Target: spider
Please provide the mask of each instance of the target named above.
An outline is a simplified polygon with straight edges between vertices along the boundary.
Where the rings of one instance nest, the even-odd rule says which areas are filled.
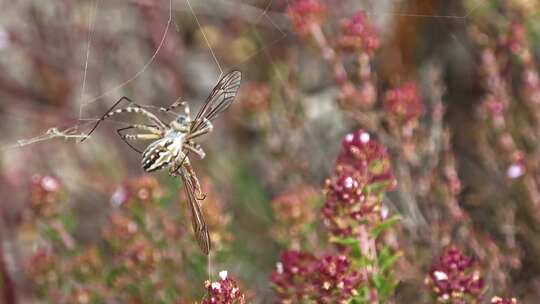
[[[190,163],[188,155],[192,152],[202,159],[205,157],[205,152],[199,144],[195,143],[195,139],[212,131],[213,126],[211,121],[228,108],[233,101],[239,88],[241,80],[241,71],[231,71],[220,79],[195,117],[191,119],[189,105],[184,101],[177,101],[165,108],[159,108],[164,112],[168,112],[182,105],[184,111],[168,124],[159,119],[156,115],[136,104],[132,100],[125,96],[121,98],[99,119],[90,131],[81,141],[86,140],[96,129],[101,122],[113,116],[123,113],[134,113],[143,115],[151,124],[134,124],[117,130],[118,134],[124,142],[137,152],[142,154],[142,167],[145,171],[150,172],[166,168],[171,176],[182,178],[192,216],[192,223],[195,236],[200,247],[204,254],[208,255],[211,248],[211,242],[206,223],[199,204],[205,198],[198,179]],[[129,140],[153,140],[144,151],[140,151],[130,144]],[[116,106],[124,100],[133,105],[114,110]],[[127,134],[123,132],[134,129],[142,132],[137,134]]]

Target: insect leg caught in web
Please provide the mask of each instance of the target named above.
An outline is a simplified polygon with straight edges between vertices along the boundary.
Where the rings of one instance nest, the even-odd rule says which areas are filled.
[[[97,128],[101,122],[115,115],[123,113],[136,113],[144,115],[154,123],[155,123],[157,128],[164,130],[167,128],[166,124],[161,121],[158,117],[136,104],[127,97],[123,96],[98,120],[94,126],[90,131],[81,141],[82,142],[88,138]],[[131,106],[115,110],[114,109],[118,104],[123,101],[128,101],[136,106]]]

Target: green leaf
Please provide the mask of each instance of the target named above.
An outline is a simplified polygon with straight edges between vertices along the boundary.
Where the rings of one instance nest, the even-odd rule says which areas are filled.
[[[331,237],[330,242],[350,247],[353,251],[352,252],[353,257],[359,258],[363,256],[360,246],[359,240],[356,239],[351,237],[347,238]]]
[[[354,297],[351,303],[365,304],[369,303],[369,289],[367,285],[364,285],[357,289],[358,295]]]
[[[386,230],[391,227],[399,221],[401,220],[401,218],[398,214],[389,218],[378,225],[372,229],[370,233],[372,237],[377,238],[380,234]]]
[[[377,257],[377,263],[379,267],[378,272],[372,279],[373,283],[376,288],[381,299],[383,300],[393,294],[398,283],[395,279],[392,272],[390,271],[392,267],[400,256],[402,255],[401,252],[393,253],[391,249],[387,246],[380,250]]]
[[[397,285],[397,282],[391,277],[387,277],[383,275],[379,274],[372,279],[373,283],[377,290],[380,300],[383,300],[387,298],[393,294],[395,289]]]
[[[400,252],[395,253],[395,254],[388,256],[381,260],[379,260],[379,269],[381,273],[385,273],[387,271],[394,265],[398,258],[402,257],[402,253]]]
[[[379,194],[384,195],[384,191],[383,190],[387,188],[391,183],[392,182],[386,181],[380,181],[382,182],[377,182],[366,185],[363,190],[364,190],[365,193],[370,194]]]
[[[74,232],[77,226],[77,222],[75,217],[74,214],[70,213],[71,212],[67,212],[63,214],[61,218],[63,224],[66,231],[70,233]]]

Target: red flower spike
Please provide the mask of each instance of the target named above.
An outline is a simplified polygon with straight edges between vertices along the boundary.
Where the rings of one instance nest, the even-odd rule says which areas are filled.
[[[367,132],[361,129],[353,133],[346,135],[342,143],[342,149],[337,158],[336,173],[346,169],[347,167],[355,170],[357,175],[357,179],[369,185],[376,183],[385,183],[387,187],[383,190],[391,190],[395,185],[395,180],[392,172],[390,159],[385,147],[375,140],[371,138],[373,137]]]
[[[361,130],[346,135],[342,143],[342,149],[338,156],[334,173],[326,182],[326,190],[327,198],[322,210],[324,222],[332,235],[342,237],[358,236],[360,226],[362,221],[369,218],[373,220],[381,220],[382,202],[380,198],[381,193],[392,189],[396,184],[391,168],[390,159],[384,146],[374,140],[368,132]]]

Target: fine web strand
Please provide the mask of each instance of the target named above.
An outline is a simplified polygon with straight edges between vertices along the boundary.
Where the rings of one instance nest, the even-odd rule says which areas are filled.
[[[198,17],[193,8],[190,2],[190,0],[186,0],[186,1],[191,13],[193,16],[200,31],[215,62],[220,71],[220,74],[218,78],[219,80],[223,75],[224,73],[222,68],[210,43],[205,32],[204,28],[202,27]]]
[[[92,40],[94,35],[94,31],[95,21],[97,17],[97,12],[100,0],[95,0],[93,4],[89,20],[88,27],[89,31],[87,41],[85,58],[83,75],[81,92],[79,104],[79,114],[78,119],[81,120],[82,116],[84,100],[84,96],[86,87],[87,75],[89,58],[90,54]]]
[[[142,75],[146,70],[153,62],[157,56],[159,52],[163,46],[165,41],[171,24],[173,19],[172,10],[172,0],[169,0],[169,9],[168,7],[169,14],[167,22],[161,38],[160,42],[158,46],[148,61],[144,64],[142,68],[138,71],[131,77],[118,85],[95,97],[91,100],[83,104],[83,106],[88,106],[88,105],[97,101],[104,97],[109,95],[114,92],[132,82]]]

